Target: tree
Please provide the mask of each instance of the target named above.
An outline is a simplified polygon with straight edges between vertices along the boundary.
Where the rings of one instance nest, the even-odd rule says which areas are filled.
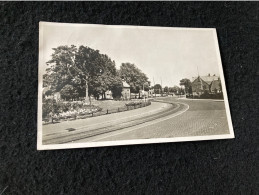
[[[191,94],[192,94],[192,86],[190,86],[188,90],[188,93]]]
[[[97,96],[102,95],[103,99],[106,99],[105,93],[107,90],[111,90],[114,86],[113,82],[114,83],[119,78],[118,73],[115,66],[115,62],[110,59],[107,55],[102,55],[101,53],[100,60],[99,64],[103,66],[100,66],[100,74],[91,76],[91,80],[89,83],[89,92],[93,94],[97,94]]]
[[[120,98],[122,95],[122,81],[120,77],[118,75],[116,78],[115,76],[111,89],[113,98]]]
[[[176,93],[176,94],[180,92],[180,87],[179,87],[175,85],[174,87],[169,87],[169,92],[172,93]]]
[[[45,93],[46,97],[47,96],[53,95],[53,91],[51,90],[47,90]]]
[[[164,92],[167,93],[169,92],[169,90],[168,86],[165,86],[164,88]]]
[[[156,84],[155,86],[154,84],[154,93],[157,94],[161,94],[162,92],[162,88],[160,84]]]
[[[64,100],[69,100],[76,97],[76,93],[77,93],[76,89],[71,85],[66,85],[61,89],[60,93],[62,98],[66,99]]]
[[[107,55],[100,54],[98,50],[95,50],[85,46],[81,46],[77,48],[73,45],[69,46],[61,46],[54,48],[54,52],[51,60],[47,62],[48,68],[44,77],[44,86],[50,86],[53,92],[62,90],[64,86],[68,85],[72,86],[76,91],[77,97],[87,97],[91,95],[97,96],[105,94],[105,90],[111,89],[113,80],[117,75],[116,71],[115,62],[110,59]]]
[[[52,55],[52,59],[47,62],[47,65],[50,67],[46,69],[46,73],[43,77],[44,81],[43,82],[45,86],[48,85],[53,92],[60,91],[65,85],[73,83],[72,82],[73,76],[71,72],[70,67],[75,65],[74,60],[75,62],[75,52],[77,51],[76,46],[72,45],[71,47],[65,46],[60,46],[57,48],[53,48],[54,51]]]
[[[180,82],[180,86],[184,86],[185,88],[185,92],[189,92],[190,89],[189,89],[191,86],[191,81],[189,79],[185,78],[186,79],[181,79]]]
[[[148,90],[149,88],[150,82],[148,81],[148,77],[139,69],[133,64],[129,63],[122,63],[122,66],[121,64],[119,72],[121,79],[122,79],[126,81],[130,86],[132,92],[135,93],[139,93],[139,98],[140,96],[140,91],[143,87],[144,85],[144,90]]]

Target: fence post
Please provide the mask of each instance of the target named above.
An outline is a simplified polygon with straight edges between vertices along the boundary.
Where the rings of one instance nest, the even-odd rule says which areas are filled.
[[[105,114],[109,114],[109,113],[107,108],[107,113]]]
[[[92,113],[92,118],[93,116],[93,111]]]
[[[118,112],[121,112],[119,110],[119,106],[118,108]]]

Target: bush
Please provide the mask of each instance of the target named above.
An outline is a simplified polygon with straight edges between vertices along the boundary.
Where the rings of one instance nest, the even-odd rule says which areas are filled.
[[[80,109],[96,110],[94,111],[96,112],[102,111],[102,108],[99,107],[94,105],[86,105],[82,103],[84,102],[63,102],[61,101],[57,102],[53,99],[48,99],[43,101],[43,105],[42,110],[43,110],[42,115],[43,119],[47,117],[52,113],[53,115],[58,114],[72,110],[75,110],[76,112]]]
[[[59,107],[56,101],[57,100],[51,99],[45,99],[43,100],[42,111],[42,117],[44,118],[48,117],[48,115],[52,112],[53,114],[58,113],[59,113]]]

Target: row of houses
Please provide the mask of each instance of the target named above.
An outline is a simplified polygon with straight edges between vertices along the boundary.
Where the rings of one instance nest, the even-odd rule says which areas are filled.
[[[140,90],[140,93],[131,93],[130,86],[127,82],[123,81],[122,86],[121,99],[127,100],[130,99],[134,99],[148,97],[152,97],[153,95],[153,90],[146,91],[142,90]],[[105,94],[107,99],[113,99],[112,94],[112,92],[107,90]]]
[[[207,92],[208,93],[221,93],[222,91],[220,77],[215,75],[212,76],[209,74],[205,76],[202,76],[192,77],[191,85],[192,89],[192,95],[198,95],[198,96]],[[123,81],[122,85],[122,89],[121,98],[125,100],[132,99],[148,97],[153,97],[154,91],[154,90],[145,91],[140,89],[140,93],[136,94],[135,93],[131,93],[130,86],[127,82]],[[57,100],[61,99],[61,96],[59,92],[57,92],[53,94],[49,94],[45,93],[50,89],[47,87],[43,89],[43,95],[44,93],[46,99],[48,99],[53,98]],[[105,95],[107,99],[113,99],[112,94],[112,92],[108,90],[109,91],[106,91]]]
[[[127,82],[123,81],[122,86],[121,99],[127,100],[130,99],[134,99],[146,97],[151,97],[153,95],[152,91],[147,91],[141,90],[140,92],[140,96],[139,98],[139,93],[131,93],[130,86]],[[60,92],[56,92],[53,94],[48,94],[47,92],[49,89],[49,87],[45,87],[43,90],[43,94],[46,99],[52,99],[52,98],[56,100],[56,101],[61,99],[61,95]],[[108,99],[113,99],[112,92],[109,90],[105,92],[105,97]],[[100,95],[100,99],[102,98]]]

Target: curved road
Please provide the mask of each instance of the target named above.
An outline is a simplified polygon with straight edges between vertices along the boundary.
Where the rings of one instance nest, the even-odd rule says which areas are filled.
[[[48,144],[77,143],[101,141],[112,141],[137,139],[160,138],[180,137],[187,136],[193,136],[223,134],[229,133],[228,128],[224,102],[209,100],[202,100],[198,101],[190,100],[180,100],[170,97],[165,98],[157,98],[157,102],[152,103],[160,106],[163,105],[163,109],[155,112],[141,115],[141,114],[129,115],[128,117],[120,118],[113,114],[109,115],[111,119],[108,121],[101,121],[97,123],[75,127],[72,132],[66,131],[46,134],[43,138],[43,144]],[[142,108],[137,109],[139,114]]]
[[[108,136],[105,134],[112,132],[124,132],[130,128],[138,128],[142,126],[150,125],[155,123],[166,118],[175,116],[182,113],[188,109],[188,105],[180,103],[153,102],[152,104],[156,104],[154,108],[160,108],[158,109],[150,108],[148,112],[141,108],[136,110],[96,117],[85,120],[80,125],[79,120],[75,121],[68,121],[63,124],[63,128],[58,125],[60,124],[48,125],[43,128],[51,128],[43,136],[43,144],[60,144],[64,143],[73,142],[80,140],[80,142],[85,140],[90,141],[94,139],[97,135]],[[70,129],[71,131],[66,131]]]
[[[157,101],[167,102],[182,105],[180,111],[177,112],[170,115],[165,114],[162,118],[153,121],[144,125],[138,125],[134,127],[124,129],[120,131],[112,132],[105,134],[97,136],[76,141],[76,143],[80,143],[90,141],[110,141],[127,140],[138,139],[161,138],[183,137],[213,135],[229,134],[229,131],[225,107],[223,101],[207,100],[178,100],[177,98],[170,97],[166,98],[158,98]],[[188,105],[188,109],[184,109],[184,105]]]

